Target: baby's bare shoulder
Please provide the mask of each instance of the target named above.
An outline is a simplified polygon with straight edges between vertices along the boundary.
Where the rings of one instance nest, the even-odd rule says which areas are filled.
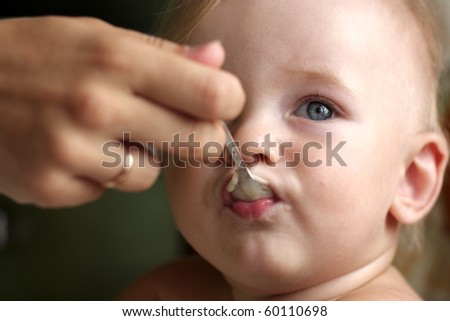
[[[411,287],[399,272],[393,267],[391,267],[382,274],[361,288],[345,295],[338,299],[340,301],[416,301],[421,299],[415,291]]]
[[[119,295],[116,299],[123,300],[225,300],[229,292],[228,287],[221,274],[209,264],[198,256],[193,256],[174,261],[157,268],[148,272],[139,278]]]

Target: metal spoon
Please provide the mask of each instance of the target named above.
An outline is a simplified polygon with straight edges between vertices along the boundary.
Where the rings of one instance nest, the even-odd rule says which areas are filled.
[[[227,138],[226,147],[231,156],[237,171],[237,178],[234,177],[226,189],[230,192],[233,192],[238,185],[240,190],[236,192],[242,197],[250,201],[266,196],[272,196],[273,193],[269,186],[267,181],[251,173],[244,160],[243,160],[241,152],[225,123],[222,124]]]

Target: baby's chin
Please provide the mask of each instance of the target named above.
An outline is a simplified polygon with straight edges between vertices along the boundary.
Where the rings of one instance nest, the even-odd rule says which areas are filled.
[[[259,265],[255,262],[251,264],[236,265],[228,269],[224,267],[221,271],[225,278],[231,286],[244,292],[256,299],[271,299],[271,297],[294,293],[310,287],[322,281],[316,276],[320,275],[305,267],[295,266],[291,264],[276,264],[264,262]]]
[[[201,253],[201,249],[199,249],[200,254],[211,264],[222,273],[229,282],[238,286],[250,289],[261,294],[270,295],[288,293],[309,285],[309,281],[317,278],[315,276],[319,269],[313,266],[308,258],[306,253],[302,255],[301,250],[292,245],[289,246],[293,250],[297,249],[296,254],[291,251],[284,251],[280,249],[261,246],[260,248],[248,247],[242,245],[238,248],[230,249],[230,253],[223,252],[218,254],[219,251],[212,253]]]

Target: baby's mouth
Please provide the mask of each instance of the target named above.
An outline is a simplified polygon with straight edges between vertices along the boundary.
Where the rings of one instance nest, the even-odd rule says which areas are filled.
[[[226,187],[227,192],[231,194],[232,199],[240,201],[251,202],[261,199],[268,198],[275,198],[274,194],[272,190],[269,186],[267,181],[259,177],[254,175],[253,179],[249,176],[245,170],[239,169],[235,171],[233,176]]]
[[[231,179],[225,187],[224,185],[223,195],[225,203],[225,206],[230,208],[232,212],[242,219],[249,221],[257,220],[259,221],[263,218],[270,208],[278,202],[277,197],[267,181],[253,174],[253,180],[244,169],[237,169]]]

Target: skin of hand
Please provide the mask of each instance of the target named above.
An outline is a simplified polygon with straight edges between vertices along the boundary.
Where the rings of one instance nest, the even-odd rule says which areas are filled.
[[[195,133],[195,139],[203,145],[209,141],[226,142],[219,120],[232,119],[240,113],[244,104],[245,96],[239,80],[230,73],[220,70],[225,58],[224,50],[218,41],[194,47],[183,46],[136,32],[115,27],[97,19],[87,18],[43,17],[36,18],[5,19],[0,21],[0,39],[2,46],[0,59],[0,192],[20,203],[29,203],[44,207],[66,207],[79,205],[97,199],[105,189],[105,185],[123,171],[123,166],[108,168],[100,166],[105,159],[102,148],[107,141],[122,141],[124,132],[129,132],[134,142],[154,142],[157,149],[164,142],[171,141],[176,133],[180,133],[180,139],[186,141],[189,134]],[[155,182],[160,170],[141,149],[130,149],[135,161],[144,153],[147,157],[144,162],[136,162],[126,171],[126,179],[115,184],[115,188],[125,191],[138,191],[146,189]]]

